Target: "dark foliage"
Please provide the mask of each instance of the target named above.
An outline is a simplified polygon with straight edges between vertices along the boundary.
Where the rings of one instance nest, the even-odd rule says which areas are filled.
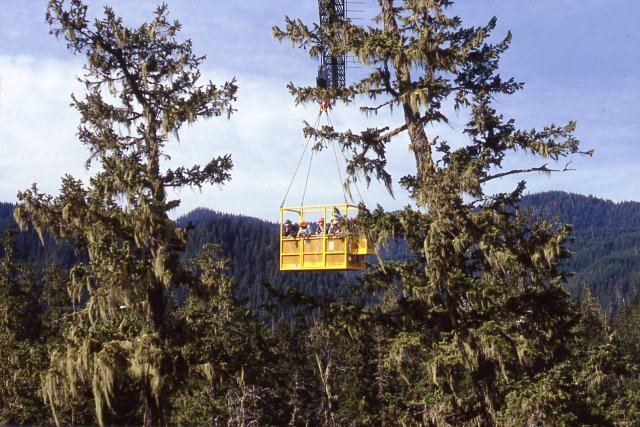
[[[573,297],[578,298],[586,287],[610,316],[621,307],[629,305],[640,292],[640,202],[616,203],[594,197],[561,192],[544,192],[523,197],[523,205],[542,210],[545,216],[558,216],[561,222],[572,224],[575,241],[570,247],[575,253],[565,266],[567,270],[575,273],[569,280],[567,286]],[[247,301],[256,309],[268,301],[267,291],[261,284],[264,279],[279,290],[292,288],[319,298],[337,295],[347,285],[357,285],[357,274],[329,272],[314,273],[302,272],[281,273],[278,268],[278,228],[277,224],[246,216],[220,213],[204,208],[199,208],[176,220],[177,226],[186,227],[190,222],[194,228],[183,259],[189,259],[198,254],[204,243],[217,243],[225,257],[231,259],[233,276],[237,279],[237,297]],[[71,244],[60,244],[47,237],[43,247],[34,231],[24,231],[17,235],[17,250],[42,269],[52,263],[68,268],[79,259]],[[12,216],[13,204],[0,202],[0,233],[15,226]],[[407,251],[403,244],[393,242],[387,250],[388,258],[399,259]]]
[[[571,224],[575,241],[570,247],[574,252],[574,256],[566,263],[566,269],[575,273],[568,281],[568,289],[574,297],[580,297],[586,287],[610,316],[620,308],[629,305],[639,293],[640,285],[640,202],[624,202],[618,203],[593,197],[561,192],[546,192],[528,196],[523,200],[527,204],[541,210],[547,216],[558,216],[561,222]]]

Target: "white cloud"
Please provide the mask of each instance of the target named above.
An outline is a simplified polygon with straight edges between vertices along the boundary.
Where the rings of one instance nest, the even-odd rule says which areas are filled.
[[[78,122],[76,113],[69,106],[70,100],[69,96],[72,91],[77,91],[79,86],[72,78],[80,69],[78,64],[53,60],[37,60],[33,57],[23,56],[11,58],[0,56],[0,145],[2,153],[0,157],[0,200],[14,201],[16,193],[29,187],[32,183],[37,182],[42,190],[49,192],[55,192],[59,186],[59,178],[66,172],[80,177],[84,176],[84,150],[75,139],[75,130]]]

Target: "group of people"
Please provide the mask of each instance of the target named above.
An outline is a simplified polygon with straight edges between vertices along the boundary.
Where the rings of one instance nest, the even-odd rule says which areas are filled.
[[[296,237],[307,238],[311,236],[320,236],[326,233],[327,235],[338,236],[342,234],[337,218],[332,217],[329,224],[325,224],[325,220],[322,216],[316,223],[312,222],[308,222],[304,220],[300,220],[297,224],[293,224],[288,218],[283,225],[283,237]]]

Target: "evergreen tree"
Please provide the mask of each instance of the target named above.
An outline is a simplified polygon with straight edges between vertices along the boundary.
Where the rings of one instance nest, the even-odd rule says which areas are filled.
[[[88,263],[75,265],[71,272],[70,292],[77,310],[67,334],[67,349],[53,353],[53,363],[45,385],[48,400],[55,401],[75,394],[89,383],[96,403],[97,422],[104,425],[106,409],[114,404],[114,393],[124,378],[130,379],[143,405],[144,425],[163,424],[165,395],[174,347],[165,329],[169,308],[167,290],[184,282],[177,256],[186,243],[184,233],[176,228],[167,215],[180,201],[167,199],[167,189],[227,182],[232,164],[228,155],[215,158],[203,166],[166,168],[161,164],[167,157],[166,144],[177,139],[182,126],[200,119],[231,114],[237,88],[233,80],[219,87],[211,83],[201,85],[198,68],[204,58],[193,54],[191,42],[178,40],[179,22],[169,20],[166,5],[159,6],[150,22],[129,29],[110,7],[104,7],[104,16],[92,22],[87,18],[87,7],[79,0],[49,0],[46,18],[54,35],[64,39],[72,52],[86,56],[85,72],[80,78],[88,90],[84,97],[72,96],[73,104],[80,114],[79,139],[91,152],[86,166],[96,165],[98,170],[87,185],[70,176],[64,176],[59,196],[44,195],[35,187],[19,194],[15,217],[21,226],[32,225],[42,236],[45,230],[58,239],[72,238],[88,258]]]
[[[65,337],[69,329],[74,327],[74,305],[67,291],[67,286],[69,282],[69,271],[60,268],[55,265],[51,265],[45,269],[42,282],[41,306],[45,309],[42,315],[42,327],[40,331],[41,344],[45,349],[48,361],[50,355],[57,354],[62,354],[66,353],[67,343]],[[68,395],[66,400],[51,401],[51,396],[44,397],[51,408],[54,415],[51,419],[47,420],[47,424],[51,424],[57,419],[60,425],[87,425],[95,423],[95,403],[91,391],[90,384],[79,384],[75,393]],[[49,367],[46,362],[41,368],[39,377],[33,385],[42,388],[40,376],[48,372]],[[128,395],[123,397],[131,401],[136,402],[135,396]]]
[[[499,424],[512,426],[523,425],[585,425],[612,426],[614,419],[623,419],[612,411],[616,399],[620,393],[617,384],[619,380],[618,376],[624,369],[624,365],[618,358],[619,354],[613,345],[611,329],[605,324],[603,312],[589,292],[585,292],[581,300],[572,304],[576,305],[576,314],[569,330],[570,339],[566,341],[565,355],[554,355],[553,363],[547,364],[547,369],[536,371],[534,375],[517,382],[514,389],[507,396],[507,408],[501,415]]]
[[[8,231],[2,237],[1,245],[5,256],[0,261],[0,361],[0,420],[0,424],[19,424],[44,423],[48,422],[46,407],[39,395],[39,376],[46,362],[46,353],[40,344],[39,339],[41,322],[35,275],[32,266],[18,262],[15,250],[14,232]]]
[[[240,419],[262,419],[261,408],[255,405],[243,408],[240,415],[238,406],[249,395],[254,397],[266,388],[260,385],[266,349],[262,325],[253,318],[250,309],[241,306],[233,295],[235,281],[229,274],[228,259],[221,257],[219,245],[205,244],[200,255],[189,263],[197,280],[190,297],[176,313],[172,334],[179,338],[182,359],[191,368],[177,386],[171,399],[172,408],[170,420],[172,424],[189,425],[253,425],[247,422],[241,423]]]
[[[379,395],[396,397],[387,401],[386,416],[394,415],[391,424],[494,425],[509,411],[509,396],[525,383],[567,360],[571,326],[576,315],[562,286],[566,278],[560,266],[569,256],[566,246],[571,228],[518,208],[525,182],[508,193],[492,194],[486,191],[487,183],[506,176],[555,171],[545,163],[517,169],[502,169],[504,161],[512,151],[555,161],[580,153],[572,122],[562,126],[550,125],[540,130],[521,130],[493,106],[495,99],[512,94],[524,86],[512,78],[504,79],[498,71],[500,57],[509,47],[511,34],[493,44],[490,40],[496,19],[481,27],[464,27],[459,17],[448,15],[452,2],[447,0],[379,0],[379,13],[373,26],[364,28],[335,16],[330,25],[310,28],[298,20],[286,18],[286,29],[274,28],[274,35],[308,51],[315,58],[325,49],[333,55],[351,55],[370,69],[370,74],[345,88],[289,87],[298,103],[338,100],[348,103],[370,99],[361,109],[371,115],[388,108],[400,112],[402,123],[399,127],[369,128],[361,132],[340,131],[330,126],[305,130],[319,139],[316,149],[322,149],[322,141],[337,140],[350,155],[347,168],[351,180],[357,180],[357,173],[362,172],[366,181],[377,177],[391,189],[392,179],[386,168],[386,146],[406,135],[416,169],[399,180],[416,204],[400,212],[360,210],[359,231],[380,242],[392,236],[405,239],[413,255],[409,261],[383,264],[373,267],[364,282],[375,295],[391,294],[384,305],[365,309],[364,317],[386,329],[384,356],[387,381]],[[446,105],[467,121],[459,138],[449,142],[436,133],[437,124],[451,124]],[[545,423],[550,412],[515,421],[515,425]],[[588,419],[588,414],[571,413],[555,419]]]
[[[640,296],[628,307],[620,312],[614,320],[613,327],[616,333],[616,347],[620,352],[615,356],[620,362],[625,364],[625,369],[618,379],[615,390],[618,399],[615,406],[617,419],[631,424],[636,423],[640,420]]]

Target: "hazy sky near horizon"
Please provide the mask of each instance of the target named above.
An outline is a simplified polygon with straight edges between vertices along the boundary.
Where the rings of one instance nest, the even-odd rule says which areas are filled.
[[[548,176],[526,175],[528,191],[563,190],[620,201],[640,199],[640,2],[624,0],[458,0],[451,10],[468,25],[484,25],[494,14],[499,20],[492,40],[497,41],[512,31],[513,43],[503,57],[501,74],[526,83],[523,90],[512,96],[497,99],[496,107],[523,129],[576,120],[578,125],[576,134],[585,149],[596,149],[593,158],[575,158],[571,167],[577,170]],[[299,17],[308,23],[317,22],[317,1],[213,0],[198,2],[186,0],[166,0],[172,18],[182,21],[181,37],[193,39],[195,53],[208,56],[202,67],[203,80],[221,83],[236,76],[239,87],[237,112],[228,120],[222,118],[200,121],[182,132],[180,140],[167,145],[174,164],[204,164],[213,157],[230,152],[234,162],[231,181],[223,186],[170,193],[170,197],[183,200],[173,217],[199,207],[275,220],[306,140],[302,134],[303,120],[314,122],[319,108],[314,105],[296,107],[286,88],[286,83],[313,84],[318,64],[301,51],[271,38],[271,26],[283,24],[284,16]],[[42,191],[57,194],[62,176],[67,173],[87,181],[88,175],[83,166],[88,153],[75,136],[79,116],[70,106],[70,93],[83,94],[83,88],[74,78],[82,72],[83,58],[68,51],[63,42],[49,35],[44,18],[47,0],[3,0],[0,10],[0,201],[16,202],[16,193],[36,182]],[[343,197],[333,151],[324,151],[314,158],[305,202],[312,203],[341,202]],[[157,0],[89,0],[90,16],[100,15],[103,4],[108,4],[133,27],[151,18]],[[359,129],[403,120],[397,112],[367,119],[354,108],[337,107],[330,113],[334,125],[340,129]],[[395,181],[415,169],[405,138],[398,138],[389,145],[389,168]],[[365,203],[393,209],[410,203],[402,189],[395,184],[395,201],[378,184],[369,189],[359,186]],[[377,0],[358,0],[363,3],[349,6],[357,23],[369,24]],[[454,142],[461,139],[464,117],[454,117],[451,128],[429,129]],[[294,205],[300,203],[305,172],[300,173],[285,202]],[[507,165],[516,167],[541,165],[544,161],[517,154]],[[514,186],[515,179],[505,179],[491,188],[505,190]],[[362,73],[363,69],[350,69],[347,77]]]

